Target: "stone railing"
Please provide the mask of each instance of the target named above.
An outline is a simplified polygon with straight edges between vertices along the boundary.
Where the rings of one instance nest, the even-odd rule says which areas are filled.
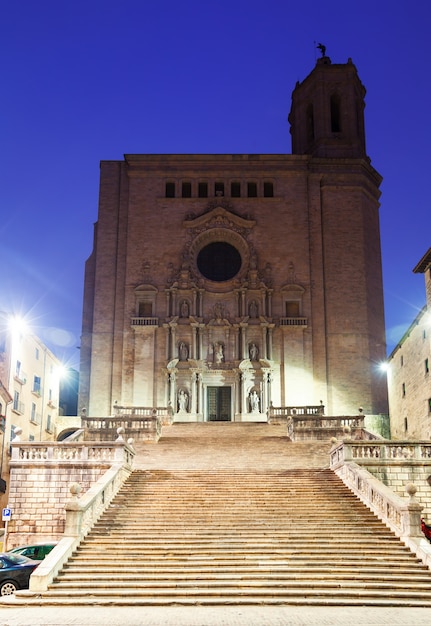
[[[401,460],[405,459],[406,450],[402,451],[405,446],[400,446],[393,442],[386,442],[382,441],[371,444],[360,442],[343,442],[333,447],[330,453],[330,467],[357,496],[427,565],[431,569],[431,545],[424,537],[421,531],[421,518],[423,507],[416,498],[417,488],[412,482],[406,482],[405,488],[408,498],[399,495],[359,464],[362,458],[367,464],[371,457],[381,463],[382,453],[389,454],[389,458]],[[428,451],[431,447],[431,443],[427,445],[419,444],[410,444],[407,448],[409,453],[429,460]]]
[[[354,461],[360,464],[372,464],[375,460],[378,464],[385,463],[394,463],[398,464],[401,461],[415,461],[424,462],[428,461],[431,466],[431,442],[427,441],[398,441],[376,440],[371,442],[357,441],[346,441],[334,448],[331,452],[331,464],[335,465],[341,462]]]
[[[108,444],[100,442],[86,442],[82,441],[74,442],[45,442],[41,443],[29,442],[24,442],[13,440],[11,444],[11,466],[17,463],[21,466],[27,462],[30,464],[40,464],[46,466],[51,463],[57,465],[63,462],[67,464],[74,463],[79,463],[87,465],[94,463],[99,465],[101,463],[108,465],[116,463],[122,463],[131,464],[134,452],[127,446],[124,446],[124,441]]]
[[[267,412],[268,423],[276,423],[280,421],[286,421],[288,417],[293,415],[304,416],[309,416],[324,415],[325,408],[323,404],[315,405],[291,407],[288,406],[284,407],[275,407],[271,404]]]
[[[132,438],[137,441],[158,441],[161,435],[161,430],[163,425],[171,424],[173,420],[173,410],[169,407],[138,407],[136,406],[126,407],[114,405],[114,416],[106,417],[91,417],[84,415],[81,417],[82,425],[86,430],[86,438],[104,441],[112,441],[115,433],[118,428],[122,428],[125,430],[126,438]]]
[[[321,440],[334,438],[341,438],[347,436],[357,439],[364,439],[373,436],[365,432],[364,427],[364,423],[365,419],[364,415],[352,416],[335,416],[327,417],[323,415],[316,414],[312,415],[308,414],[300,414],[296,413],[288,416],[287,421],[288,436],[294,441],[313,440]]]
[[[109,505],[131,472],[131,466],[124,464],[115,464],[80,498],[81,487],[77,482],[70,487],[71,499],[65,504],[66,520],[64,535],[52,551],[41,563],[31,576],[29,590],[37,593],[47,590],[48,586],[65,564],[81,541],[88,533]]]

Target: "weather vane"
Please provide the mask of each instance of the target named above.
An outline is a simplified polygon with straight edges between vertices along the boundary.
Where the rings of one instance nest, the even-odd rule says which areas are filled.
[[[324,57],[326,53],[326,46],[321,43],[317,43],[319,44],[316,46],[321,52],[323,58]]]

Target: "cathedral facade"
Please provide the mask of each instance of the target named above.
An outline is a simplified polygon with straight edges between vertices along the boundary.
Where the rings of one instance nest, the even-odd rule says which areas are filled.
[[[177,421],[263,421],[270,405],[294,407],[323,406],[327,415],[353,415],[361,406],[366,414],[387,413],[386,382],[377,367],[385,358],[384,316],[379,225],[380,177],[365,154],[364,89],[353,63],[335,64],[323,55],[307,78],[293,89],[290,116],[292,154],[225,154],[127,155],[120,161],[101,162],[99,211],[92,253],[86,264],[81,355],[80,405],[91,416],[111,415],[114,405],[129,407],[171,407]]]

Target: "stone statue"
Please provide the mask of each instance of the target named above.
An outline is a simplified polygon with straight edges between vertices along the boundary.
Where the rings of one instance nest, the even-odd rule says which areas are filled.
[[[188,347],[186,343],[184,342],[180,342],[179,347],[179,360],[182,361],[186,361],[188,358]]]
[[[216,343],[214,346],[214,358],[216,363],[222,363],[224,359],[223,346],[224,345],[220,343]]]
[[[186,412],[188,407],[188,394],[184,390],[180,390],[178,394],[178,406],[180,413],[181,411]]]
[[[249,354],[250,360],[255,361],[257,360],[258,354],[258,348],[256,344],[255,343],[251,343],[249,347]]]
[[[189,306],[186,300],[184,300],[181,304],[180,310],[180,314],[182,318],[186,318],[189,317]]]
[[[256,318],[258,314],[258,308],[257,304],[255,300],[252,300],[249,305],[249,316],[252,318]]]
[[[250,394],[250,402],[251,412],[254,413],[258,413],[259,411],[260,405],[260,401],[259,396],[255,390]]]

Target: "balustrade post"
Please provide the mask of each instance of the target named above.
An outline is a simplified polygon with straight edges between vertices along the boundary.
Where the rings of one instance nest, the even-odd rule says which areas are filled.
[[[423,508],[421,504],[416,500],[415,496],[417,489],[413,483],[408,483],[405,490],[409,497],[409,501],[405,509],[401,511],[402,525],[403,530],[406,536],[413,537],[422,537],[421,524],[421,515]]]
[[[70,486],[71,498],[65,505],[65,509],[66,515],[64,535],[67,536],[80,536],[81,532],[83,512],[79,500],[79,495],[82,488],[78,483],[75,483]]]

